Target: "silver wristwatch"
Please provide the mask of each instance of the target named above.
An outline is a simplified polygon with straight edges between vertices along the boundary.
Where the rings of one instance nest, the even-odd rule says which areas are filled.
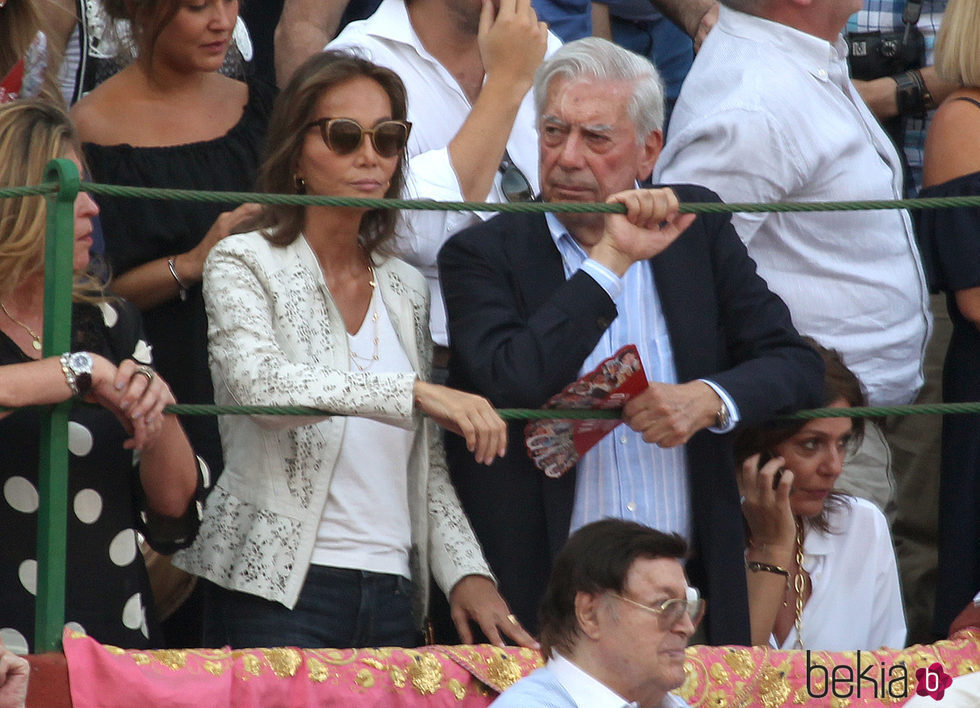
[[[69,352],[62,355],[60,359],[61,366],[67,382],[75,396],[84,396],[92,388],[92,374],[94,363],[92,356],[87,352]]]
[[[723,430],[727,429],[731,424],[731,413],[726,403],[722,400],[716,415],[715,426],[716,429]]]

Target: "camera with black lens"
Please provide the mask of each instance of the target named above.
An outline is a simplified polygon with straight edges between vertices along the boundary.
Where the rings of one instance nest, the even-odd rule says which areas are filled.
[[[849,51],[848,61],[852,78],[860,80],[870,80],[886,76],[890,76],[914,69],[919,69],[923,66],[925,53],[925,43],[922,33],[914,26],[908,26],[906,30],[894,32],[876,32],[848,33],[847,40]]]

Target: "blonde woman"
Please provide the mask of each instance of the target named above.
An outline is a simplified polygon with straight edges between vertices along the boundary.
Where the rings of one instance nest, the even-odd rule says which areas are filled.
[[[931,122],[926,139],[921,197],[973,196],[980,193],[980,142],[976,139],[980,126],[980,5],[974,0],[952,0],[947,6],[936,42],[935,67],[940,76],[961,86],[940,105]],[[980,401],[980,208],[975,207],[916,211],[924,261],[932,278],[931,287],[945,292],[953,330],[943,369],[943,401],[950,402]],[[980,586],[980,415],[944,415],[940,475],[939,510],[939,557],[933,630],[937,636],[945,636],[952,620]]]
[[[0,406],[17,407],[0,418],[0,527],[4,532],[0,550],[0,641],[19,654],[32,650],[37,572],[38,474],[40,414],[36,409],[20,407],[60,402],[76,396],[100,406],[74,406],[70,414],[66,591],[65,620],[104,643],[136,648],[158,645],[152,596],[137,543],[137,530],[163,553],[191,542],[199,522],[197,499],[203,500],[206,480],[178,421],[162,409],[175,400],[166,382],[153,370],[136,309],[118,298],[105,297],[87,273],[93,218],[99,210],[87,193],[78,193],[74,213],[74,265],[76,279],[71,352],[61,357],[42,358],[45,210],[42,196],[0,200]],[[72,159],[80,169],[80,146],[66,115],[58,108],[37,100],[20,100],[0,107],[0,185],[40,184],[46,163],[57,157]]]

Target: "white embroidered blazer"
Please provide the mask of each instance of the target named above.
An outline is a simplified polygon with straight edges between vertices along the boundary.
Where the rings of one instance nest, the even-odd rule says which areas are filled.
[[[412,576],[415,584],[414,610],[421,624],[427,608],[429,569],[445,593],[468,573],[493,577],[448,477],[440,434],[435,424],[414,411],[413,386],[416,378],[429,379],[432,347],[428,327],[429,293],[424,276],[404,262],[392,257],[374,266],[379,291],[401,344],[416,374],[348,371],[349,357],[345,325],[325,282],[317,259],[302,234],[291,246],[273,246],[257,232],[226,237],[211,251],[204,269],[204,294],[209,322],[209,351],[216,403],[311,406],[382,421],[416,430],[408,468]],[[305,579],[345,428],[346,417],[246,416],[232,415],[219,418],[226,467],[209,497],[196,543],[175,557],[175,564],[226,588],[244,591],[294,607]]]

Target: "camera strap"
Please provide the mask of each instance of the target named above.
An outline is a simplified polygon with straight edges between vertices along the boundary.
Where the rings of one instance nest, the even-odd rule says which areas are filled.
[[[907,0],[903,11],[902,20],[905,25],[903,40],[903,44],[908,44],[910,39],[911,31],[917,24],[921,15],[922,5],[922,0]]]

